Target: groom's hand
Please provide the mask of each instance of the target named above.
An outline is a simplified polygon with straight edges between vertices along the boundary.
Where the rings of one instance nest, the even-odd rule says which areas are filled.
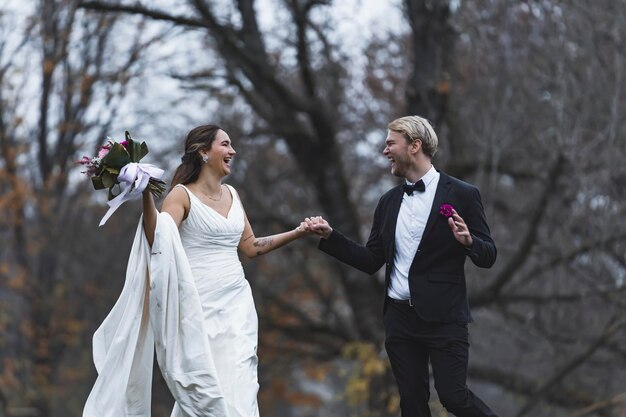
[[[319,236],[325,239],[329,237],[332,232],[332,228],[327,221],[320,216],[313,216],[315,217],[305,218],[305,222],[307,225],[306,230]]]
[[[448,218],[448,223],[452,230],[454,236],[457,240],[460,243],[464,246],[469,248],[472,245],[473,241],[472,237],[466,224],[463,219],[459,216],[457,212],[453,208],[453,215]]]

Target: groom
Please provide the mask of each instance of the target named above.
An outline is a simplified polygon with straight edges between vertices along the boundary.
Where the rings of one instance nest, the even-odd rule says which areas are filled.
[[[468,323],[472,321],[469,308],[464,270],[466,256],[478,267],[490,268],[496,260],[496,247],[490,235],[479,192],[476,187],[436,170],[430,162],[438,147],[437,136],[427,120],[418,116],[406,116],[390,122],[383,153],[391,163],[391,174],[405,179],[404,183],[391,189],[382,196],[375,211],[370,236],[365,246],[353,242],[334,229],[321,217],[307,219],[307,228],[322,237],[319,248],[341,261],[372,275],[384,264],[386,269],[386,296],[384,307],[385,345],[400,394],[402,417],[429,417],[429,360],[432,367],[435,387],[442,405],[457,417],[496,416],[494,412],[468,389],[466,382],[468,362]]]

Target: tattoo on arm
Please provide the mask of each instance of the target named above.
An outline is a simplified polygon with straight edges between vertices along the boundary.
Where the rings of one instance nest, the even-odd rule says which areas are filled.
[[[262,238],[255,241],[253,245],[255,247],[260,247],[271,246],[273,243],[273,239],[272,237],[268,237],[266,238]]]
[[[254,234],[251,234],[251,235],[243,239],[244,242],[248,240],[249,240],[249,239],[254,237]]]

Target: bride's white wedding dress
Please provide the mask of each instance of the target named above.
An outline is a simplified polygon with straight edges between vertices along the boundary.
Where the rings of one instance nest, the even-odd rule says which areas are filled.
[[[236,250],[244,229],[244,212],[236,191],[228,185],[232,195],[232,204],[226,218],[203,203],[185,187],[191,202],[188,216],[179,228],[182,243],[188,258],[202,305],[204,321],[220,384],[231,416],[257,416],[257,345],[258,323],[250,286],[244,276],[244,272]]]
[[[156,348],[159,366],[166,382],[176,401],[172,417],[258,417],[257,394],[258,390],[256,357],[258,322],[250,288],[236,251],[244,228],[244,213],[236,191],[228,186],[233,197],[231,207],[226,217],[204,204],[186,188],[191,202],[189,214],[178,229],[168,213],[159,213],[153,246],[149,248],[140,220],[128,265],[125,286],[116,304],[94,336],[94,362],[98,371],[98,377],[85,406],[83,417],[149,417],[153,352]]]

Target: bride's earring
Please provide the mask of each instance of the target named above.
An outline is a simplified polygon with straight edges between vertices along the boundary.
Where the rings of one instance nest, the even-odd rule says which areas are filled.
[[[202,159],[204,163],[208,163],[209,159],[209,156],[205,154],[205,155],[202,156]]]

